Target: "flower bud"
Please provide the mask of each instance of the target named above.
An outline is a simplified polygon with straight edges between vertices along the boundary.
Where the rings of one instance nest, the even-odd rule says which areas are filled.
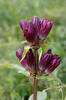
[[[40,60],[39,68],[41,71],[46,69],[47,64],[49,63],[52,57],[52,54],[50,49],[45,53],[43,54]]]
[[[42,21],[41,19],[41,23],[40,36],[41,41],[42,40],[46,38],[51,29],[53,25],[52,21],[51,21],[47,19],[43,19]]]
[[[31,49],[29,49],[29,50],[26,54],[23,60],[22,59],[22,54],[23,54],[22,50],[18,50],[16,53],[16,55],[20,61],[23,67],[27,69],[28,70],[32,71],[34,69],[35,59],[34,55]]]
[[[48,65],[47,63],[47,69],[46,67],[45,73],[49,74],[49,73],[53,72],[56,68],[56,66],[57,68],[60,63],[60,61],[61,61],[59,56],[57,55],[53,55],[51,61],[50,61]]]
[[[23,52],[24,51],[20,49],[16,51],[16,55],[19,59],[20,61],[22,58]]]
[[[32,44],[35,42],[36,38],[36,32],[32,22],[26,22],[22,20],[20,21],[20,25],[23,31],[23,34],[27,41],[31,43]]]

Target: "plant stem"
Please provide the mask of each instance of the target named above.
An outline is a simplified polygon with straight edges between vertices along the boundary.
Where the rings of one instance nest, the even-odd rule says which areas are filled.
[[[37,100],[37,80],[35,76],[34,79],[34,89],[33,96],[33,100]]]
[[[37,78],[36,78],[38,66],[38,49],[36,49],[34,50],[35,58],[35,69],[34,82],[34,89],[33,96],[33,100],[37,100]]]

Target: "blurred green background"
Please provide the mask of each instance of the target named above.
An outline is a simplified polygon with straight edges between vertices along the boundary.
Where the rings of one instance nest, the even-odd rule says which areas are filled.
[[[25,44],[20,44],[22,43],[20,42],[25,40],[22,34],[22,32],[19,25],[20,20],[23,19],[27,21],[32,19],[33,16],[37,16],[40,18],[47,18],[53,21],[54,23],[53,29],[52,29],[50,33],[46,39],[49,43],[50,44],[45,45],[45,49],[47,49],[51,48],[54,54],[58,54],[61,56],[61,60],[62,60],[60,65],[51,75],[44,77],[40,78],[38,84],[38,90],[41,91],[48,88],[52,88],[46,91],[47,95],[46,99],[44,100],[66,100],[66,62],[66,0],[0,0],[0,100],[28,100],[29,96],[33,93],[33,78],[30,78],[24,75],[19,71],[17,69],[15,66],[17,65],[17,67],[21,66],[16,56],[16,50],[20,48],[23,48]],[[9,66],[11,64],[14,66]],[[58,87],[61,86],[63,87]],[[2,65],[3,63],[3,67]],[[12,67],[14,68],[11,68]]]

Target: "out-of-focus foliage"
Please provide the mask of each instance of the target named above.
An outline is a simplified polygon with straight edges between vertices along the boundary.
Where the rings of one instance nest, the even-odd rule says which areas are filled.
[[[22,48],[27,44],[22,44],[21,42],[25,40],[22,34],[22,32],[19,25],[20,20],[23,19],[27,21],[32,19],[33,16],[37,16],[40,18],[47,18],[53,21],[54,22],[54,26],[52,30],[48,36],[46,40],[47,44],[44,45],[40,51],[42,50],[44,53],[47,49],[51,48],[54,54],[56,53],[60,55],[61,57],[61,65],[51,74],[52,75],[39,77],[38,87],[38,91],[42,91],[46,88],[47,96],[46,100],[65,100],[66,96],[66,86],[65,88],[66,80],[66,0],[0,0],[0,64],[5,64],[3,65],[12,64],[17,64],[19,68],[19,66],[20,64],[16,56],[16,50],[20,48]],[[26,77],[26,76],[18,72],[16,68],[14,69],[12,69],[9,67],[0,66],[0,100],[28,100],[29,96],[33,93],[33,78]]]

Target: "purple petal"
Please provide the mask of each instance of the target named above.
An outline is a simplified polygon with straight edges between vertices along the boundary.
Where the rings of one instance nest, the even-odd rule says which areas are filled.
[[[34,68],[35,62],[35,58],[33,53],[31,49],[27,52],[27,53],[25,57],[21,62],[22,66],[29,70],[32,70]]]
[[[24,35],[27,40],[28,41],[32,43],[33,42],[35,42],[36,38],[36,32],[33,26],[32,22],[29,22],[28,27],[28,29],[25,33],[24,31]]]
[[[53,56],[50,62],[47,66],[47,69],[44,71],[49,74],[49,73],[53,72],[56,68],[56,66],[57,68],[60,63],[60,61],[61,61],[59,56],[57,55],[53,55]]]
[[[27,41],[31,43],[32,44],[35,42],[36,38],[36,32],[32,22],[26,22],[22,20],[20,21],[20,25],[23,31],[23,34]]]
[[[51,50],[48,50],[47,52],[43,54],[40,60],[39,69],[41,70],[45,70],[46,68],[47,63],[48,64],[52,57],[52,55]]]
[[[16,55],[19,59],[20,61],[22,58],[23,52],[24,51],[20,49],[16,51]]]
[[[36,16],[34,16],[32,22],[37,33],[37,36],[39,34],[41,26],[41,22],[39,18]]]
[[[39,36],[41,40],[42,38],[42,40],[46,38],[51,29],[53,25],[52,21],[50,21],[47,19],[43,19],[42,21],[41,19],[41,23],[40,36]]]
[[[23,20],[21,20],[20,23],[20,27],[21,27],[23,31],[23,36],[24,34],[25,29],[27,29],[28,25],[28,23]]]

